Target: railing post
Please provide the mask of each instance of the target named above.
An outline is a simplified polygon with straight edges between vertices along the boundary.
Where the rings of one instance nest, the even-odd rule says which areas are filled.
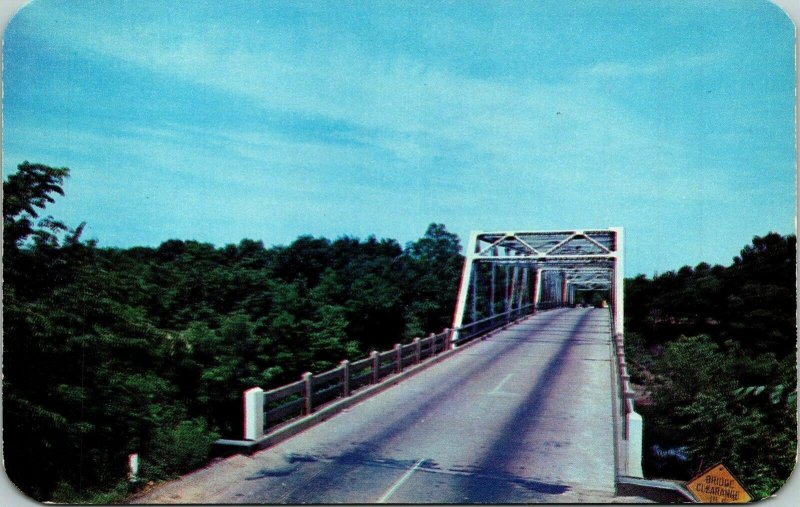
[[[373,378],[373,384],[377,384],[379,380],[379,354],[377,351],[373,350],[370,355],[372,360]]]
[[[349,380],[350,376],[349,369],[350,361],[345,359],[341,361],[340,365],[342,369],[343,381],[343,397],[347,397],[350,396],[350,389]]]
[[[433,357],[435,354],[435,348],[436,334],[434,333],[430,333],[429,337],[431,341],[430,350],[428,357]]]
[[[415,364],[419,364],[420,360],[421,352],[421,346],[420,339],[421,338],[418,337],[414,338],[415,350]]]
[[[244,432],[244,439],[249,440],[256,440],[263,436],[264,432],[264,392],[260,387],[255,387],[245,391],[243,396],[244,398],[245,425]]]
[[[397,344],[396,343],[394,348],[396,352],[396,373],[400,373],[402,369],[402,353],[401,344]]]
[[[313,376],[311,372],[307,372],[302,375],[302,379],[305,383],[305,390],[306,400],[305,407],[306,415],[311,414],[313,409],[313,383],[312,378]]]

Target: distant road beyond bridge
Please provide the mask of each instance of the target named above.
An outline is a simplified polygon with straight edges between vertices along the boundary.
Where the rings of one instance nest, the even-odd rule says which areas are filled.
[[[471,343],[457,353],[398,384],[281,443],[251,455],[236,455],[216,462],[177,481],[160,486],[137,501],[148,503],[463,503],[598,502],[615,501],[615,378],[611,315],[608,309],[582,308],[561,308],[533,314],[508,328]]]

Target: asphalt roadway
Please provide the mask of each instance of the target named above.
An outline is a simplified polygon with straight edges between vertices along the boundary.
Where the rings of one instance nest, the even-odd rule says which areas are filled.
[[[558,309],[540,313],[480,341],[391,388],[282,443],[249,456],[235,456],[215,462],[198,471],[158,487],[135,501],[143,503],[499,503],[609,502],[614,500],[614,446],[613,442],[610,314],[607,309]]]

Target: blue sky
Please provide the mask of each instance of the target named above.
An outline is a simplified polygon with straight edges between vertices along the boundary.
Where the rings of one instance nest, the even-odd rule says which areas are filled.
[[[104,246],[156,245],[169,238],[194,239],[221,245],[253,237],[268,245],[288,243],[301,234],[392,237],[403,243],[419,238],[430,222],[443,222],[465,242],[469,230],[492,230],[626,227],[626,272],[649,274],[703,261],[726,264],[756,234],[794,232],[796,215],[794,125],[794,31],[788,16],[766,0],[746,1],[413,2],[136,1],[34,0],[12,20],[4,36],[4,173],[11,172],[22,160],[72,168],[65,193],[49,212],[72,225],[88,221],[85,236]]]

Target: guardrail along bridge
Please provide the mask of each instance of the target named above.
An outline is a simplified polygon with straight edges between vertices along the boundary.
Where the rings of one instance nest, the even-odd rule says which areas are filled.
[[[244,393],[245,428],[242,440],[218,442],[247,452],[227,457],[176,481],[165,484],[138,500],[144,502],[238,503],[456,503],[609,502],[619,498],[621,482],[641,477],[642,420],[635,412],[623,352],[623,232],[620,227],[603,230],[472,232],[468,246],[452,328],[354,360],[326,372],[308,372],[299,381],[267,392],[256,386]],[[581,291],[603,291],[610,307],[574,305]]]

